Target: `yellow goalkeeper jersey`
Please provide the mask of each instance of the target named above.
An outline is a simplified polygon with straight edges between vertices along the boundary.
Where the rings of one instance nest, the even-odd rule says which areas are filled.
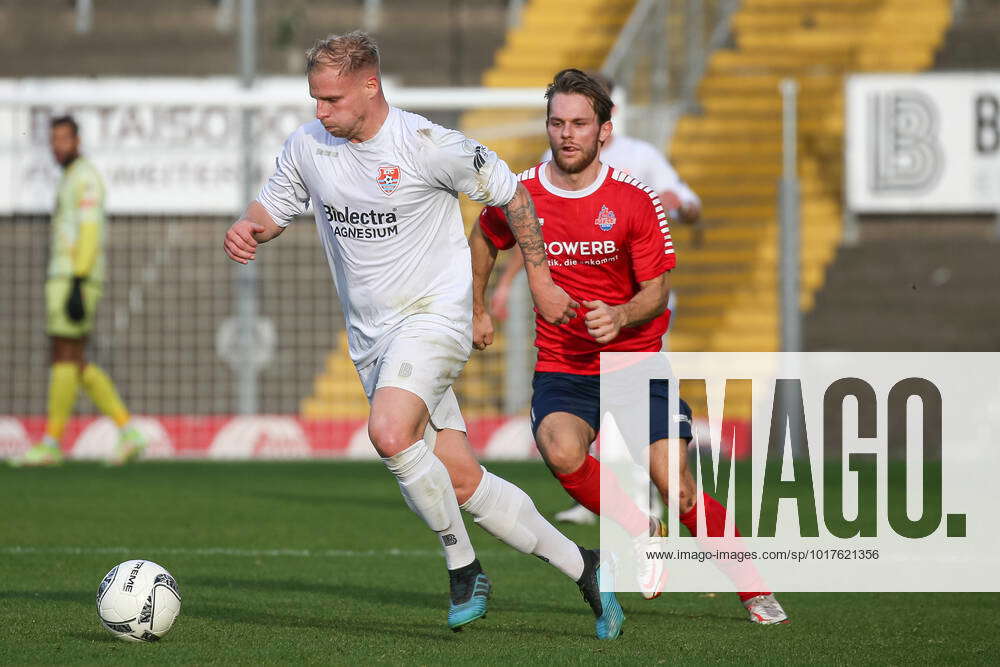
[[[64,171],[58,186],[55,211],[52,217],[52,231],[51,254],[48,274],[49,278],[69,278],[75,276],[86,277],[91,284],[103,282],[105,269],[104,240],[106,223],[104,210],[105,190],[101,177],[91,162],[82,157],[77,158]]]

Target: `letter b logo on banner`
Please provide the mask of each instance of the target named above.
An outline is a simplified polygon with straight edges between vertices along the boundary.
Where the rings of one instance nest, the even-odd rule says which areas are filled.
[[[938,139],[939,122],[937,110],[933,100],[922,92],[910,90],[876,94],[872,94],[870,100],[871,128],[875,135],[871,144],[872,175],[871,187],[874,192],[887,191],[927,191],[935,186],[943,170],[944,155]]]

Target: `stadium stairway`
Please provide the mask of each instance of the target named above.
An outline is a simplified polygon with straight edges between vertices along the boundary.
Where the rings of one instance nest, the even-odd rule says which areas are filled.
[[[929,68],[951,18],[949,0],[745,0],[733,19],[735,46],[715,52],[698,92],[703,113],[680,118],[670,151],[677,170],[703,198],[706,229],[703,245],[692,244],[693,230],[674,225],[680,264],[673,277],[680,304],[672,325],[671,348],[676,351],[765,351],[778,349],[777,228],[777,187],[781,166],[781,101],[778,88],[781,78],[792,77],[799,83],[799,174],[801,186],[802,268],[801,308],[810,311],[841,238],[841,220],[844,74],[857,71],[916,71]]]
[[[565,68],[596,69],[600,67],[635,4],[634,0],[534,0],[525,5],[519,27],[508,32],[504,43],[497,52],[493,66],[485,71],[481,84],[492,87],[545,87],[557,71]],[[544,115],[538,112],[480,110],[468,112],[462,116],[461,128],[475,138],[486,133],[490,145],[518,172],[534,164],[547,147],[544,131]],[[506,127],[513,136],[503,136]]]
[[[935,216],[931,217],[869,216],[861,220],[861,236],[859,245],[842,248],[829,269],[826,287],[817,295],[815,307],[805,320],[805,343],[808,350],[839,351],[1000,351],[1000,311],[997,307],[996,285],[1000,284],[1000,246],[995,237],[994,221],[987,216]],[[964,0],[934,60],[934,70],[987,70],[1000,68],[1000,51],[996,47],[1000,26],[1000,0]]]
[[[805,322],[806,349],[826,351],[1000,351],[1000,311],[997,307],[996,285],[1000,284],[1000,243],[987,241],[987,234],[957,236],[945,230],[956,226],[956,222],[935,219],[921,222],[873,222],[870,226],[897,228],[891,235],[882,233],[880,238],[864,239],[859,245],[842,249],[830,270],[827,286],[817,298],[816,306]]]
[[[566,67],[597,68],[604,60],[634,4],[634,0],[533,0],[525,5],[519,27],[508,32],[491,68],[483,75],[482,85],[498,87],[544,87],[556,72]],[[536,111],[468,111],[461,116],[460,126],[467,134],[486,143],[500,154],[516,172],[533,165],[547,147],[543,129],[544,115]],[[309,417],[353,417],[367,415],[367,403],[359,390],[356,373],[346,354],[345,336],[339,346],[329,354],[324,372],[316,378],[314,393],[302,401],[302,415]],[[491,416],[500,414],[503,406],[502,384],[505,340],[499,329],[494,344],[486,351],[473,354],[455,388],[467,416]],[[468,227],[478,214],[480,207],[462,196],[463,215]]]
[[[1000,32],[1000,0],[964,0],[962,4],[963,8],[956,16],[946,35],[944,45],[937,55],[934,66],[936,70],[1000,69],[1000,49],[996,48]]]
[[[551,81],[554,74],[564,68],[596,69],[601,66],[634,6],[634,0],[531,0],[524,8],[520,25],[507,34],[504,44],[497,52],[493,66],[484,72],[482,84],[491,87],[544,87]],[[470,136],[481,137],[518,172],[535,164],[548,146],[544,131],[544,113],[536,112],[483,110],[464,113],[460,126]],[[493,345],[486,350],[473,354],[465,371],[456,386],[465,409],[487,415],[499,413],[502,408],[502,395],[497,389],[502,386],[506,345],[502,323],[498,323]],[[481,207],[463,197],[463,216],[468,227],[476,219]],[[511,129],[512,136],[505,136],[504,127]]]
[[[316,378],[312,395],[304,399],[301,406],[301,414],[306,417],[345,418],[366,417],[368,410],[367,399],[357,379],[357,372],[347,352],[348,346],[346,331],[341,331],[337,336],[337,346],[328,353],[322,372]]]

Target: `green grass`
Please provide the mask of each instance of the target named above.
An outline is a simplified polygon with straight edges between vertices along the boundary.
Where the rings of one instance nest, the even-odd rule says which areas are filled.
[[[621,596],[627,617],[625,636],[614,642],[593,639],[593,618],[574,585],[546,564],[508,549],[474,526],[469,529],[496,589],[488,617],[456,635],[445,627],[447,579],[434,537],[403,504],[394,481],[378,463],[226,463],[177,462],[144,464],[119,470],[79,464],[44,470],[0,470],[0,663],[440,663],[836,663],[993,662],[1000,653],[1000,594],[783,594],[781,598],[793,621],[790,625],[764,628],[749,624],[734,594],[671,594],[649,602],[632,593]],[[183,597],[182,613],[169,636],[157,644],[128,644],[114,639],[99,625],[94,606],[95,591],[106,570],[129,558],[151,558],[168,568],[177,578]],[[494,464],[491,469],[521,485],[547,515],[567,506],[567,497],[540,463]],[[570,527],[569,536],[588,544],[596,543],[596,528]],[[265,550],[299,550],[293,553],[269,553]]]

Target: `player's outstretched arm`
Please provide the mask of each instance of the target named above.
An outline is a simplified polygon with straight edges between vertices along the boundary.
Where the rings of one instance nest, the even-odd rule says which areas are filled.
[[[473,346],[479,350],[483,350],[493,342],[494,329],[491,316],[486,307],[486,291],[488,282],[494,266],[498,250],[494,244],[484,235],[477,221],[471,231],[469,241],[471,251],[473,283]]]
[[[236,221],[227,231],[224,241],[224,249],[227,255],[233,260],[243,264],[255,259],[257,245],[268,241],[278,236],[284,228],[275,223],[269,214],[257,200],[251,203],[243,217]]]
[[[640,282],[640,288],[630,301],[614,307],[599,300],[583,302],[584,307],[588,309],[585,318],[588,332],[598,343],[605,344],[615,339],[622,328],[642,325],[663,313],[666,308],[670,290],[669,270],[652,279]]]
[[[554,324],[564,324],[576,316],[575,310],[579,305],[560,287],[554,283],[549,272],[546,252],[543,239],[532,199],[523,184],[518,183],[517,189],[511,201],[503,207],[509,227],[520,247],[533,299],[540,315],[548,322]]]

